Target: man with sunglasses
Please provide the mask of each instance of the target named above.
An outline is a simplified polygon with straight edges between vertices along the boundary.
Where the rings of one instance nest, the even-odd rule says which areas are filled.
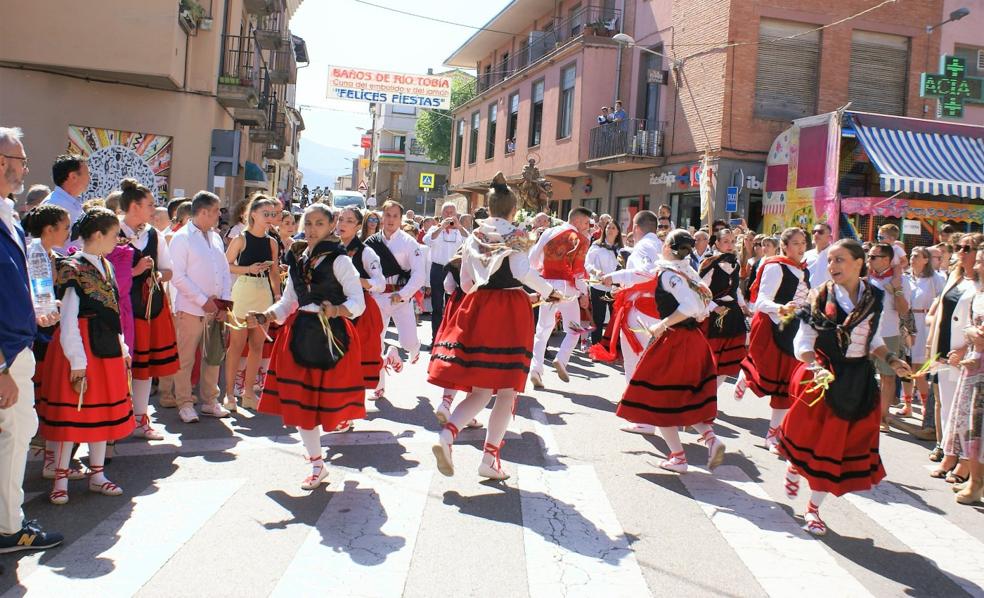
[[[901,349],[900,322],[900,313],[905,313],[910,309],[902,287],[902,281],[897,268],[892,265],[895,255],[894,246],[887,243],[876,243],[870,249],[868,255],[868,283],[884,292],[883,306],[880,329],[890,355],[897,355]],[[888,432],[889,407],[894,401],[896,393],[896,374],[885,359],[876,359],[875,364],[879,372],[882,419],[881,430]]]
[[[816,223],[812,229],[813,248],[807,251],[803,256],[810,274],[811,287],[815,288],[820,286],[830,278],[827,268],[827,252],[829,247],[832,242],[832,231],[830,226],[826,223]]]

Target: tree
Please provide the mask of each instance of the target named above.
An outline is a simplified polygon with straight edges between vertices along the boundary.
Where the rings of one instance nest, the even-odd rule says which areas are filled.
[[[465,74],[452,74],[451,110],[429,110],[420,115],[416,123],[416,139],[425,146],[428,157],[439,164],[450,165],[451,145],[453,130],[453,122],[451,111],[472,99],[476,94],[475,78]]]

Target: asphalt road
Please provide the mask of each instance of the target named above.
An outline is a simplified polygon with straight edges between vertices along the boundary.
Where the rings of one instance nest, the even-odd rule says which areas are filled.
[[[782,492],[783,463],[764,449],[769,404],[749,393],[740,404],[731,398],[731,386],[721,387],[717,431],[729,447],[723,466],[711,475],[701,469],[707,453],[692,434],[683,434],[692,471],[681,476],[657,468],[667,448],[660,438],[623,433],[613,411],[625,383],[619,370],[591,363],[576,352],[567,385],[548,371],[545,390],[523,394],[501,455],[511,478],[503,483],[482,482],[476,475],[484,431],[464,431],[455,450],[456,475],[448,479],[437,473],[430,449],[439,426],[432,413],[441,393],[425,382],[426,355],[390,380],[389,398],[377,402],[352,433],[325,435],[331,483],[309,494],[298,487],[307,470],[298,436],[272,417],[240,413],[228,419],[182,425],[173,409],[158,409],[154,419],[167,437],[161,442],[122,442],[106,473],[126,490],[122,498],[91,495],[81,482],[71,482],[68,506],[49,505],[37,458],[28,465],[26,514],[66,534],[66,545],[46,553],[0,556],[0,596],[205,596],[518,596],[939,596],[984,595],[984,506],[958,506],[947,484],[929,477],[928,445],[894,432],[883,435],[882,452],[889,478],[871,493],[826,500],[822,511],[831,533],[817,540],[799,529],[807,497],[789,501]]]

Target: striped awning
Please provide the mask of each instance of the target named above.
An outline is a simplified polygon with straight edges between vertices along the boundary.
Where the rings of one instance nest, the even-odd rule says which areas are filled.
[[[984,127],[934,121],[851,112],[857,136],[865,151],[880,174],[880,188],[887,192],[905,192],[979,199],[984,198]]]

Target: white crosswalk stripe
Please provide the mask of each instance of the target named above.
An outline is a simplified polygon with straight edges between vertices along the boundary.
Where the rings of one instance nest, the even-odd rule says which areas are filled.
[[[50,560],[21,582],[33,596],[128,596],[133,594],[173,556],[247,480],[241,479],[167,482],[134,498],[131,503],[115,512],[82,537],[52,555]],[[14,598],[16,590],[11,590],[3,598]]]
[[[846,499],[916,553],[934,562],[936,566],[961,587],[973,596],[984,596],[984,544],[953,523],[919,505],[913,497],[894,484],[883,483],[868,492],[844,495]]]
[[[341,489],[328,505],[280,580],[272,595],[279,597],[308,596],[317,587],[317,594],[342,598],[367,598],[399,596],[402,592],[410,566],[433,472],[419,470],[400,476],[368,475],[348,472],[333,478],[332,486]]]
[[[754,482],[739,467],[723,466],[716,469],[713,475],[697,470],[680,477],[685,487],[700,505],[702,510],[770,596],[871,596],[863,586],[841,567],[819,542],[800,529],[800,525],[775,503],[760,485]]]

